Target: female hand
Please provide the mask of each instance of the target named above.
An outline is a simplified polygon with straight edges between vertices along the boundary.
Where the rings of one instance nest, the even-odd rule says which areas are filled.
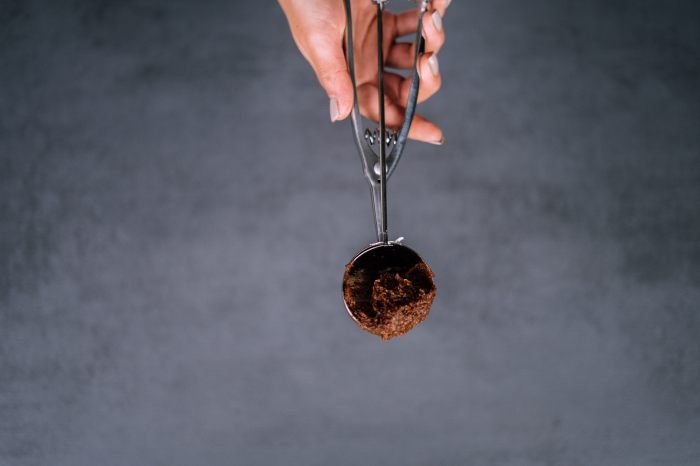
[[[351,79],[348,71],[343,46],[346,22],[343,0],[279,0],[287,18],[296,44],[315,71],[320,83],[329,96],[331,120],[336,121],[348,117],[353,105],[353,91]],[[378,81],[376,31],[376,5],[370,0],[351,0],[353,23],[356,80],[360,110],[363,115],[378,122]],[[418,70],[421,78],[418,99],[419,103],[434,95],[441,85],[437,54],[444,41],[442,17],[451,0],[433,0],[432,5],[423,18],[424,53],[419,57]],[[396,38],[416,33],[418,9],[396,14],[385,9],[383,16],[383,46],[385,67],[412,70],[415,48],[413,43],[395,43]],[[398,131],[403,122],[411,77],[405,78],[395,73],[385,72],[385,119],[387,127]],[[443,143],[443,136],[439,127],[419,115],[415,115],[408,138],[439,144]]]

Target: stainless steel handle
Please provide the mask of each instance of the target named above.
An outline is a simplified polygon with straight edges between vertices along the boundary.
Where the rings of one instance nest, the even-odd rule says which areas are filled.
[[[408,134],[415,112],[420,82],[420,78],[417,71],[418,61],[423,47],[422,26],[423,16],[428,6],[428,0],[420,0],[415,43],[416,44],[412,79],[407,102],[404,121],[398,135],[392,135],[389,142],[393,142],[393,147],[390,153],[386,156],[387,138],[384,122],[383,87],[382,10],[387,0],[372,0],[377,6],[379,93],[379,103],[380,125],[378,134],[368,130],[364,131],[359,107],[355,74],[352,26],[352,17],[350,0],[344,0],[347,20],[347,36],[346,55],[354,92],[354,104],[351,114],[351,118],[355,140],[362,161],[364,174],[370,186],[377,238],[379,242],[387,243],[386,183],[396,167],[406,144]],[[379,145],[379,156],[375,153],[371,146],[376,139]],[[379,167],[378,174],[374,167]]]

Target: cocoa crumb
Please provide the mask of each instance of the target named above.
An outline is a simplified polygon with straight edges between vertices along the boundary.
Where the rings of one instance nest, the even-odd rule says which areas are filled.
[[[406,270],[386,270],[379,272],[377,278],[367,276],[352,269],[353,265],[349,264],[346,269],[346,277],[355,277],[345,289],[344,298],[350,312],[362,329],[381,337],[385,340],[404,335],[427,317],[436,293],[436,288],[433,282],[434,274],[423,261]]]

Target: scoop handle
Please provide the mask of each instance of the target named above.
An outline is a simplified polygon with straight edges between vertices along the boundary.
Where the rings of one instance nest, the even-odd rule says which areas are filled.
[[[370,141],[372,137],[369,130],[363,132],[363,125],[359,107],[355,71],[353,43],[352,16],[350,0],[344,0],[347,21],[346,56],[354,93],[354,103],[351,113],[351,118],[355,141],[362,161],[364,174],[370,187],[377,236],[378,242],[386,242],[387,238],[386,229],[386,204],[385,187],[383,196],[381,178],[384,173],[386,181],[390,177],[397,165],[406,143],[409,131],[415,112],[420,82],[420,77],[417,71],[418,61],[423,48],[422,26],[423,16],[428,7],[428,0],[420,0],[418,20],[415,42],[416,43],[412,77],[403,125],[394,141],[393,150],[385,157],[385,162],[377,174],[375,168],[381,160],[371,147]],[[377,142],[382,145],[386,144],[386,134],[381,131],[377,138]],[[380,100],[380,113],[383,113],[383,100]],[[380,73],[383,73],[383,66],[380,62]],[[381,47],[382,40],[380,36],[378,46]]]

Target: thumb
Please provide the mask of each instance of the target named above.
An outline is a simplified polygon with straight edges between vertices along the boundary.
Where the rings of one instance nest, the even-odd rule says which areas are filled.
[[[316,46],[310,53],[311,63],[316,73],[318,79],[321,85],[325,90],[330,100],[330,111],[331,121],[342,120],[348,116],[353,106],[354,96],[352,82],[348,71],[344,52],[341,43],[333,44],[326,42],[325,44]]]

